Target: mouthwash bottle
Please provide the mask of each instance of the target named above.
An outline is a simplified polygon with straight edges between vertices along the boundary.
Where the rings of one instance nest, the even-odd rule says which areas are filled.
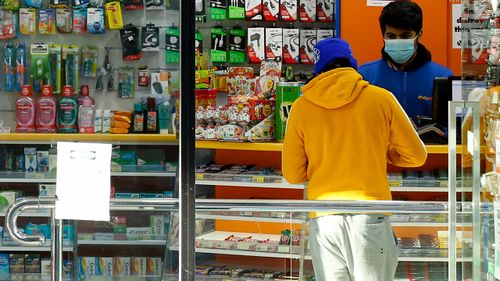
[[[24,85],[21,90],[21,95],[16,101],[16,133],[31,133],[35,132],[35,104],[32,98],[32,89],[31,85]]]
[[[94,124],[95,112],[93,101],[89,98],[84,98],[82,101],[82,105],[79,106],[78,117],[78,122],[79,132],[82,133],[91,133],[91,134],[95,132]]]
[[[37,99],[36,106],[36,133],[56,133],[57,122],[56,118],[57,112],[57,99],[53,96],[52,85],[44,85],[42,88],[42,96]]]
[[[150,134],[155,133],[159,133],[159,120],[158,111],[156,107],[156,101],[154,97],[148,97],[147,100],[147,105],[145,113],[145,133],[149,133]]]
[[[58,103],[58,128],[59,132],[64,133],[77,133],[77,126],[78,108],[77,101],[74,99],[73,88],[71,85],[66,85],[63,89],[62,97]]]

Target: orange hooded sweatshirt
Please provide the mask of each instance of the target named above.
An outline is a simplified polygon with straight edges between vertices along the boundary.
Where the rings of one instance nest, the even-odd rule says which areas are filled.
[[[308,182],[307,195],[309,200],[392,200],[387,176],[387,163],[402,167],[417,167],[423,165],[427,157],[426,149],[411,124],[409,119],[394,96],[386,90],[369,84],[352,68],[338,68],[319,75],[302,88],[303,95],[293,105],[288,121],[283,150],[283,175],[289,183],[299,183]],[[312,214],[313,217],[322,214]]]

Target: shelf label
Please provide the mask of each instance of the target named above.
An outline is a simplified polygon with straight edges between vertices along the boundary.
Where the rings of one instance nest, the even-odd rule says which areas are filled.
[[[257,183],[264,183],[264,176],[253,176],[252,178],[252,182]]]
[[[203,180],[204,178],[204,174],[202,173],[196,173],[195,176],[196,180]]]
[[[243,250],[247,251],[250,250],[250,247],[252,243],[244,242],[238,242],[237,245],[237,249],[239,250]]]
[[[112,147],[111,144],[57,142],[57,159],[56,194],[57,198],[55,208],[55,219],[66,219],[100,221],[110,221],[110,208],[109,204],[111,180],[110,178],[111,156]]]

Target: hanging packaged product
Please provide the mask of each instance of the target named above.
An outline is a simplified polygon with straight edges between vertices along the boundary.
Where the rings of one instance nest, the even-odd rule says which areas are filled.
[[[246,58],[246,30],[239,27],[235,27],[229,31],[229,63],[244,63]]]
[[[197,55],[201,55],[203,52],[203,33],[202,33],[197,29],[196,28],[195,37],[195,51]]]
[[[164,94],[168,94],[168,90],[169,84],[170,73],[165,71],[161,71],[163,72],[155,73],[151,73],[151,94],[152,96],[156,96]]]
[[[144,51],[159,51],[159,45],[160,41],[159,36],[159,27],[157,27],[153,24],[151,23],[149,24],[148,24],[144,27],[142,27],[141,38],[141,42],[143,52]]]
[[[79,80],[78,82],[79,72],[80,50],[78,46],[72,45],[63,45],[62,52],[62,65],[64,69],[63,74],[63,82],[62,80],[63,85],[71,85],[75,89],[79,89]]]
[[[148,66],[143,66],[138,68],[138,85],[142,87],[146,87],[149,86],[149,82],[150,78],[149,73]]]
[[[77,34],[81,33],[85,33],[87,30],[87,9],[74,9],[73,12],[73,33],[77,33]]]
[[[245,19],[245,0],[230,0],[229,6],[228,9],[228,18],[231,19]]]
[[[251,63],[261,63],[265,58],[265,28],[261,27],[255,27],[253,28],[248,28],[247,39],[248,46],[247,49],[250,64]]]
[[[31,8],[21,8],[19,12],[20,22],[20,32],[21,34],[30,35],[34,35],[36,32],[36,10]]]
[[[24,2],[27,7],[40,9],[42,6],[42,1],[40,0],[25,0]]]
[[[301,22],[315,22],[316,20],[316,0],[298,0],[300,1],[299,10],[299,18]]]
[[[144,9],[144,5],[142,0],[125,0],[124,4],[125,10],[142,10]]]
[[[102,7],[104,3],[103,4],[104,0],[89,0],[89,6],[92,7],[96,8],[97,7]]]
[[[300,60],[302,64],[314,64],[314,47],[316,43],[316,30],[305,29],[301,29],[303,30],[300,30]]]
[[[266,46],[266,58],[269,59],[281,58],[282,57],[283,45],[283,29],[281,28],[267,28],[265,32],[266,32],[266,38],[265,42]]]
[[[176,26],[170,26],[170,27],[166,29],[166,41],[165,45],[166,51],[165,60],[166,58],[166,63],[179,63],[180,59],[180,32],[178,27]]]
[[[259,21],[263,19],[262,12],[262,0],[245,0],[245,16],[247,20],[255,21]]]
[[[69,0],[51,0],[49,4],[49,7],[52,8],[65,8],[69,6]]]
[[[300,54],[299,50],[300,46],[299,41],[300,43],[300,36],[299,29],[293,28],[288,29],[283,29],[283,59],[286,64],[298,64],[300,61]]]
[[[297,0],[281,0],[281,10],[280,12],[282,21],[288,21],[286,22],[293,21],[297,21],[298,17],[298,11]]]
[[[122,47],[122,59],[126,61],[136,60],[140,60],[142,56],[141,53],[140,47],[139,28],[130,24],[129,24],[120,30],[120,35]]]
[[[161,10],[165,9],[164,4],[164,0],[145,0],[146,8],[148,10]]]
[[[41,85],[49,84],[50,76],[49,51],[49,45],[44,43],[35,43],[31,45],[31,58],[30,77],[35,91],[41,91]]]
[[[11,11],[0,10],[0,39],[13,39],[17,37],[17,14]]]
[[[213,20],[225,20],[227,17],[227,1],[229,0],[210,0],[210,5],[209,3],[210,11],[210,19]]]
[[[82,69],[82,73],[84,77],[94,78],[97,76],[98,64],[98,47],[94,46],[87,46],[89,45],[82,47],[82,64],[83,62]]]
[[[500,29],[496,28],[491,28],[493,29],[490,29],[491,34],[489,49],[489,53],[488,64],[497,66],[500,65],[500,50],[499,46],[500,42]]]
[[[78,9],[84,9],[88,7],[90,3],[89,4],[89,0],[73,0],[73,8]]]
[[[333,22],[334,11],[335,7],[335,0],[317,0],[317,15],[318,21],[323,22]]]
[[[109,57],[110,57],[108,48],[106,48],[106,52],[104,60],[102,65],[98,72],[96,84],[95,88],[97,93],[101,94],[104,90],[104,85],[106,78],[107,80],[107,90],[110,91],[114,90],[113,71],[113,67],[111,64]]]
[[[199,22],[206,22],[206,15],[205,4],[205,0],[195,0],[195,20]]]
[[[56,21],[57,31],[60,33],[71,33],[72,31],[73,22],[72,15],[72,10],[70,9],[56,9]]]
[[[280,11],[280,5],[279,0],[263,0],[263,15],[264,21],[271,21],[269,22],[277,21],[279,17]]]
[[[13,43],[9,41],[4,43],[3,50],[3,58],[4,90],[7,91],[14,91],[16,87],[16,81],[15,83],[16,73],[16,53],[15,48]]]
[[[3,0],[3,10],[10,11],[18,11],[20,7],[20,0]]]
[[[25,43],[21,42],[18,42],[16,48],[16,91],[20,91],[23,85],[24,85],[28,84],[28,80],[27,65],[27,52]]]
[[[55,9],[41,9],[39,12],[39,33],[43,35],[51,35],[56,34],[56,20],[55,15],[56,17]]]
[[[87,11],[87,30],[89,33],[96,34],[100,34],[105,33],[104,16],[104,12],[102,8],[88,8]]]
[[[62,71],[63,73],[62,66],[62,45],[58,44],[50,44],[49,49],[50,76],[50,81],[49,85],[50,85],[54,94],[60,94],[62,90]]]
[[[135,94],[135,69],[130,67],[122,67],[117,69],[118,85],[118,96],[121,98],[134,98]]]
[[[227,34],[223,27],[214,27],[212,28],[211,29],[211,52],[210,54],[211,62],[216,63],[223,63],[227,62]]]
[[[471,40],[464,40],[462,51],[462,62],[465,62],[475,64],[486,64],[489,57],[488,52],[488,48],[482,46],[489,46],[488,45],[488,41],[490,37],[490,29],[472,29],[470,32],[470,36],[476,40],[472,43]],[[475,46],[481,46],[480,48]]]
[[[117,30],[123,28],[124,25],[123,20],[120,3],[119,1],[114,1],[110,2],[106,2],[104,6],[106,17],[107,28],[111,30]]]
[[[317,42],[318,42],[325,39],[333,37],[334,33],[333,30],[329,29],[319,29],[315,32],[317,32]]]

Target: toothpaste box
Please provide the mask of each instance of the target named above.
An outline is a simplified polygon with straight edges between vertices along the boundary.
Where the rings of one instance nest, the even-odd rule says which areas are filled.
[[[99,232],[94,234],[94,239],[97,240],[113,240],[114,238],[114,234],[112,233],[103,233]]]
[[[56,185],[54,184],[39,184],[39,196],[42,197],[55,197],[56,193]]]
[[[147,272],[147,261],[146,257],[131,257],[130,260],[130,267],[131,267],[130,271],[130,275],[135,276],[146,276]]]
[[[41,274],[43,275],[47,275],[51,274],[51,263],[50,259],[42,259],[41,262]]]
[[[113,258],[111,257],[96,257],[96,275],[105,277],[106,280],[110,280],[113,276]]]
[[[40,254],[26,254],[25,257],[25,261],[24,272],[27,273],[40,273],[41,271],[41,261]]]
[[[282,21],[297,21],[298,17],[298,11],[297,0],[281,0],[281,10],[280,12]]]
[[[1,253],[0,256],[0,275],[10,274],[10,261],[9,254]]]
[[[24,270],[25,262],[25,255],[23,254],[10,254],[9,258],[10,262],[10,273],[24,273],[25,269]]]
[[[116,276],[130,276],[130,268],[131,270],[130,263],[130,257],[114,257],[113,260],[113,275]]]
[[[49,151],[37,151],[37,172],[40,172],[45,173],[49,172]]]
[[[127,231],[126,236],[127,234],[127,240],[150,240],[151,238],[151,228],[149,227],[127,227]]]
[[[54,173],[56,171],[57,163],[57,151],[55,148],[51,148],[49,151],[48,159],[49,165],[49,171],[50,173]]]
[[[299,18],[301,22],[315,22],[316,20],[316,0],[300,0],[299,11]]]
[[[149,280],[155,280],[154,277],[158,277],[161,276],[162,266],[161,262],[161,258],[151,257],[147,257],[146,259],[147,264],[146,273],[149,278],[152,278]]]
[[[37,171],[37,152],[36,148],[30,147],[26,147],[24,148],[25,164],[25,171],[28,172],[33,172]]]
[[[78,260],[79,263],[78,268],[78,274],[79,280],[83,280],[80,278],[87,279],[91,276],[95,276],[96,274],[96,258],[94,257],[79,257]]]
[[[151,239],[156,240],[161,240],[165,238],[165,233],[166,235],[165,229],[165,225],[166,221],[164,215],[151,215],[150,218],[150,227]]]

